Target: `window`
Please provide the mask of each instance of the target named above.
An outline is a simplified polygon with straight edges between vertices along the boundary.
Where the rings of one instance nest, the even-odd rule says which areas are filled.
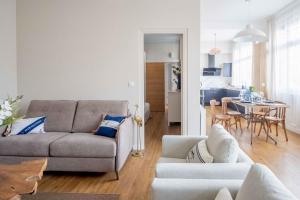
[[[272,21],[270,30],[272,34],[271,47],[271,80],[271,94],[273,99],[283,101],[288,104],[289,108],[287,111],[287,127],[291,130],[300,133],[300,119],[299,115],[300,111],[300,3],[297,3],[275,17]]]
[[[239,44],[235,44],[234,48],[233,49],[233,68],[232,73],[233,71],[232,80],[232,85],[239,87],[246,86],[248,86],[247,87],[252,85],[252,70],[253,44],[251,43],[241,43]]]

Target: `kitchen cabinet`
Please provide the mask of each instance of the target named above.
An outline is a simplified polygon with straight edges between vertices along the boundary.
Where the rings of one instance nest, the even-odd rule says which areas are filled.
[[[222,98],[225,97],[239,97],[240,92],[239,90],[220,88],[212,88],[208,89],[204,89],[202,92],[203,95],[204,93],[204,97],[203,99],[201,98],[201,102],[204,99],[204,104],[207,106],[211,105],[210,104],[210,100],[214,99],[220,102],[221,102]],[[243,113],[245,113],[245,109],[243,107],[239,106],[236,107],[236,106],[229,102],[228,107],[233,110],[237,110]],[[203,105],[203,102],[200,104]]]

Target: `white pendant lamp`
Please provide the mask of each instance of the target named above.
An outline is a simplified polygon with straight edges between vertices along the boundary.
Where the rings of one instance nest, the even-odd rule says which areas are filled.
[[[266,33],[254,27],[253,25],[249,24],[248,24],[245,29],[241,31],[237,34],[235,36],[233,39],[234,42],[240,42],[238,43],[246,42],[250,42],[259,43],[267,41],[267,38]],[[251,0],[245,0],[248,5],[250,1]]]
[[[220,49],[216,47],[216,33],[214,33],[214,48],[212,48],[209,52],[210,55],[216,55],[222,52],[221,51]]]

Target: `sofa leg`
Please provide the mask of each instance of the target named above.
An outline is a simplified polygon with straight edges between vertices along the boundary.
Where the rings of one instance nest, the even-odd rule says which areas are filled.
[[[119,172],[117,171],[115,171],[116,175],[116,180],[119,180]]]

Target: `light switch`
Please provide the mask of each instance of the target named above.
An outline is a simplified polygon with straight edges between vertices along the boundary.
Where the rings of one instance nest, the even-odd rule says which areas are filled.
[[[135,82],[133,81],[129,81],[128,83],[128,87],[134,87],[135,86]]]

